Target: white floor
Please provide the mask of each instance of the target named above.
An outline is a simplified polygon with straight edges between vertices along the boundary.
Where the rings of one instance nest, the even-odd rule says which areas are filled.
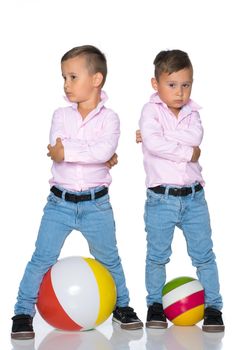
[[[150,330],[146,329],[135,331],[124,331],[116,324],[113,325],[110,318],[95,330],[83,332],[62,332],[53,329],[44,322],[38,314],[34,321],[34,326],[36,333],[35,341],[11,341],[8,333],[5,338],[4,347],[1,345],[1,350],[57,350],[221,350],[231,350],[232,345],[229,329],[225,333],[213,334],[204,333],[201,329],[201,325],[190,327],[178,327],[170,324],[168,329],[164,330]]]

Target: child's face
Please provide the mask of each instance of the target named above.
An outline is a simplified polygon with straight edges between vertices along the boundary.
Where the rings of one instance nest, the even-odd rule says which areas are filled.
[[[65,61],[61,64],[62,75],[64,79],[64,90],[67,97],[71,102],[81,103],[90,100],[95,92],[99,85],[98,79],[100,78],[98,73],[94,74],[90,74],[87,67],[85,57],[81,57],[77,56],[77,57],[69,59]]]
[[[191,68],[186,68],[179,71],[170,74],[165,72],[161,74],[158,81],[154,78],[152,78],[152,84],[153,88],[157,91],[159,96],[163,102],[167,104],[168,108],[177,116],[178,116],[180,110],[188,101],[190,97],[192,88],[193,77],[193,73]]]

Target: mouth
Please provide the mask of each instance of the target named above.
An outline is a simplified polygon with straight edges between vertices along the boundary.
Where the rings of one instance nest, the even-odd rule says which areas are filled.
[[[180,106],[178,107],[182,107],[184,103],[184,101],[182,100],[176,100],[175,99],[174,104]]]

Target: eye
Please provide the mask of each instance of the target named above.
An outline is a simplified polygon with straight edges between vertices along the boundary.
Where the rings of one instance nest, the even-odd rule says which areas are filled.
[[[183,88],[190,88],[191,84],[192,83],[185,83],[181,86],[183,86]]]
[[[168,86],[171,88],[175,88],[176,86],[176,84],[174,83],[168,83]]]
[[[71,77],[71,80],[73,80],[77,79],[77,76],[75,75],[71,75],[70,79]]]

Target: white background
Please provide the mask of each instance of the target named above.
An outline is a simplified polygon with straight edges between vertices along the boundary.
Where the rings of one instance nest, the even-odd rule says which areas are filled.
[[[108,62],[108,77],[104,88],[109,97],[108,105],[119,114],[121,121],[121,137],[118,149],[119,163],[112,171],[113,181],[110,192],[117,228],[118,245],[130,292],[132,305],[144,321],[146,314],[144,271],[146,246],[143,217],[145,194],[145,179],[142,161],[141,147],[135,143],[135,135],[142,106],[153,92],[150,83],[153,72],[153,58],[162,49],[180,49],[188,52],[194,67],[194,84],[192,98],[203,107],[201,114],[205,132],[200,161],[206,183],[206,195],[210,210],[214,244],[220,274],[221,290],[224,300],[224,315],[226,326],[226,333],[222,343],[222,349],[228,349],[231,343],[229,333],[232,326],[232,295],[230,286],[232,257],[231,237],[232,233],[232,150],[232,64],[233,60],[232,43],[232,20],[231,1],[170,0],[164,1],[98,0],[81,1],[65,0],[27,0],[15,1],[9,0],[0,4],[1,66],[0,96],[1,100],[1,132],[0,136],[1,164],[1,237],[0,252],[1,266],[0,325],[0,349],[10,349],[9,334],[17,290],[26,264],[32,254],[39,224],[49,189],[48,180],[50,176],[51,161],[46,157],[49,131],[53,110],[63,105],[63,83],[60,71],[60,58],[68,50],[75,46],[89,44],[99,47],[106,55]],[[171,261],[167,268],[168,279],[184,275],[196,276],[186,251],[185,243],[181,231],[176,231]],[[87,245],[80,233],[73,232],[64,245],[61,256],[78,255],[89,256]]]

